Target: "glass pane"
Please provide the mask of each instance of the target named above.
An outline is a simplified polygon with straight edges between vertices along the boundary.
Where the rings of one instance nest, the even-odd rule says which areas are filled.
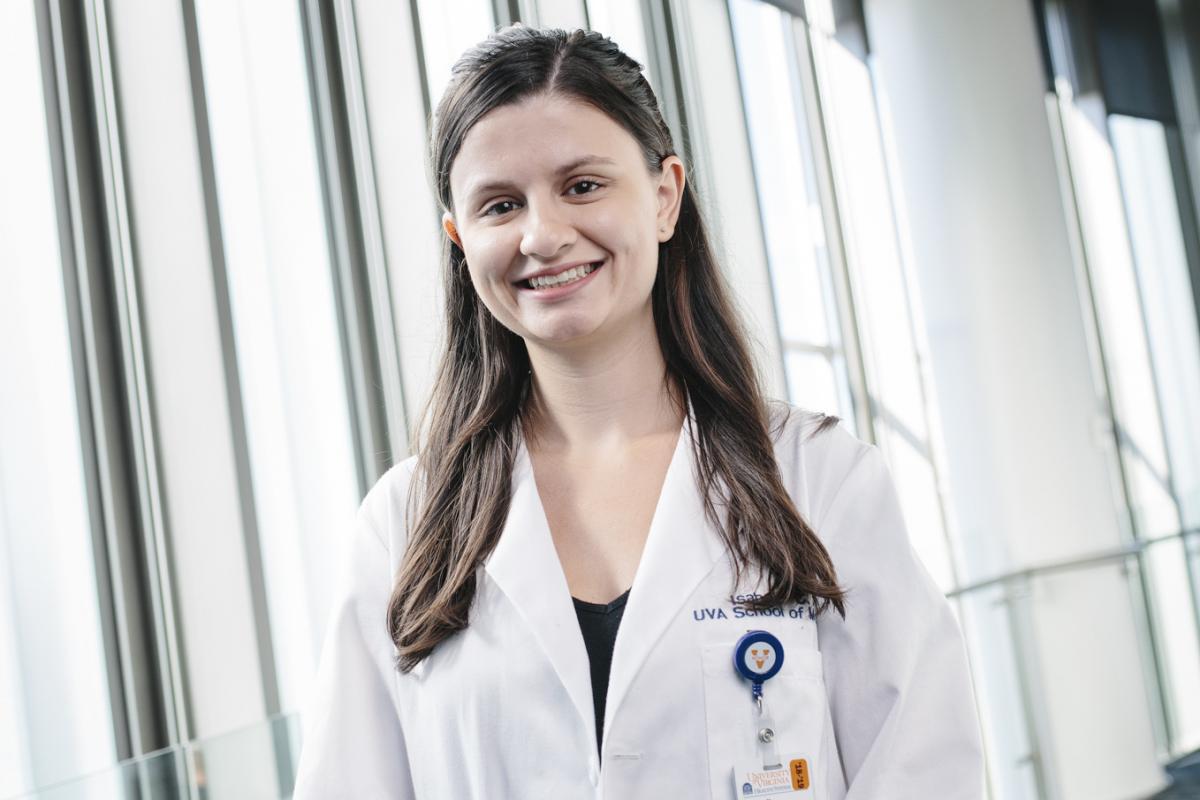
[[[360,498],[329,246],[298,3],[279,0],[243,3],[232,0],[198,0],[196,9],[211,128],[215,173],[255,505],[282,709],[298,709],[312,679],[333,591],[328,568],[336,553],[336,537]]]
[[[1064,108],[1064,125],[1072,166],[1072,173],[1101,337],[1105,350],[1111,392],[1122,442],[1122,456],[1132,499],[1131,511],[1138,534],[1149,539],[1179,531],[1180,519],[1170,486],[1167,457],[1144,320],[1114,153],[1107,137],[1078,107]]]
[[[436,107],[451,76],[451,67],[466,50],[488,36],[496,27],[491,0],[417,0],[416,5],[431,106]]]
[[[956,583],[936,478],[932,465],[921,444],[903,435],[894,428],[884,425],[880,443],[884,450],[897,487],[910,539],[924,565],[943,592],[952,591]]]
[[[839,409],[846,407],[840,401],[837,378],[828,358],[823,354],[803,351],[791,350],[785,352],[785,366],[789,387],[789,395],[792,402],[804,408],[834,414],[840,414]],[[853,420],[847,419],[847,425]]]
[[[243,798],[291,798],[295,763],[289,758],[271,759],[270,753],[299,753],[301,727],[297,715],[278,715],[252,726],[184,745],[171,747],[121,764],[104,771],[20,797],[15,800],[175,800],[179,798],[204,798],[208,800],[239,800]]]
[[[1041,746],[1048,773],[1062,797],[1107,800],[1147,796],[1162,786],[1151,706],[1154,695],[1152,666],[1142,657],[1144,620],[1135,602],[1140,593],[1137,580],[1120,564],[1107,564],[1037,577],[1032,582],[1032,594],[1026,601],[1028,629],[1034,644],[1029,671],[1034,675],[1034,702],[1040,713]]]
[[[1153,544],[1147,548],[1145,560],[1160,656],[1160,663],[1170,710],[1174,751],[1181,754],[1200,748],[1200,639],[1197,626],[1197,609],[1190,579],[1183,540],[1175,538]]]
[[[0,348],[0,532],[0,796],[8,796],[112,765],[116,756],[81,445],[64,290],[34,3],[24,0],[0,3],[0,102],[5,121],[0,128]]]
[[[537,19],[540,26],[547,28],[561,28],[567,30],[584,29],[588,27],[586,4],[584,0],[536,0],[531,4],[536,7]]]
[[[874,394],[882,402],[881,425],[899,427],[904,435],[924,443],[928,436],[915,330],[911,315],[909,287],[899,249],[889,181],[870,71],[865,63],[832,38],[815,32],[810,38],[829,131],[829,148],[835,169],[847,257],[854,280],[859,321]]]
[[[733,0],[730,7],[743,98],[780,334],[786,344],[840,346],[832,310],[836,308],[831,288],[822,211],[817,191],[796,71],[796,55],[790,43],[792,18],[773,7],[755,0]]]
[[[1200,413],[1200,342],[1193,288],[1189,273],[1165,129],[1160,122],[1111,115],[1109,125],[1122,188],[1153,365],[1171,469],[1171,479],[1182,510],[1184,527],[1200,527]]]
[[[623,52],[643,66],[647,80],[662,104],[661,88],[650,61],[641,0],[587,0],[586,6],[591,29],[601,33],[614,41]]]
[[[866,63],[831,36],[832,28],[814,28],[809,37],[825,112],[830,153],[836,179],[849,268],[854,278],[856,310],[872,394],[877,401],[876,433],[895,474],[913,544],[938,585],[948,592],[956,583],[931,445],[908,279],[899,247],[889,178],[871,73]]]
[[[1036,768],[1021,669],[1022,665],[1012,634],[1014,628],[1005,586],[990,586],[964,595],[960,599],[963,627],[966,638],[985,745],[992,796],[1006,800],[1033,800],[1038,797]]]

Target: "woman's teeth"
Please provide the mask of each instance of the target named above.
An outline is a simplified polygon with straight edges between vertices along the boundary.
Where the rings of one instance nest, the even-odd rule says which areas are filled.
[[[574,282],[588,275],[598,267],[600,262],[575,267],[553,276],[534,277],[527,282],[531,288],[538,289],[556,287]]]

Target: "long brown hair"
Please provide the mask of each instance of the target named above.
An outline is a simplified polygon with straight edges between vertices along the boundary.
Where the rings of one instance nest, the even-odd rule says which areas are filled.
[[[479,569],[498,542],[509,511],[513,457],[530,396],[530,363],[524,341],[492,317],[472,287],[463,251],[446,237],[441,267],[445,291],[444,340],[436,378],[416,435],[417,467],[409,490],[409,539],[388,607],[388,630],[398,650],[397,665],[405,673],[428,656],[441,641],[467,626]],[[651,307],[667,370],[667,386],[680,386],[690,399],[696,425],[695,456],[707,517],[720,532],[733,558],[737,581],[750,565],[765,565],[767,592],[747,605],[757,609],[810,599],[819,615],[832,605],[844,616],[843,594],[827,551],[797,510],[782,483],[774,454],[768,412],[748,347],[692,190],[686,181],[675,236],[660,246]],[[434,113],[429,152],[432,179],[441,207],[453,211],[448,174],[469,130],[489,111],[534,94],[551,92],[592,104],[626,129],[641,146],[649,174],[659,176],[664,158],[675,153],[672,137],[639,64],[599,33],[511,26],[501,29],[467,52],[454,64],[451,80]],[[812,435],[837,423],[837,416],[825,416]],[[715,508],[719,502],[727,516],[723,521]]]

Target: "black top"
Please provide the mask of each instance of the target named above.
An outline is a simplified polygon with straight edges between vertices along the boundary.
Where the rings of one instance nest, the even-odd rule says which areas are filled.
[[[630,590],[626,591],[608,604],[589,603],[572,597],[586,648],[589,657],[598,752],[602,741],[606,697],[616,636]]]

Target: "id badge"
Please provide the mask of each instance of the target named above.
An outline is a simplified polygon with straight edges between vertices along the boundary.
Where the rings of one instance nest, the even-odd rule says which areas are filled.
[[[771,633],[761,630],[751,630],[741,637],[734,648],[733,662],[734,669],[752,685],[751,697],[757,709],[753,730],[746,731],[756,739],[758,753],[753,761],[736,763],[733,769],[735,797],[768,800],[775,798],[811,798],[815,794],[811,789],[810,763],[805,755],[796,755],[789,758],[781,758],[777,748],[775,724],[764,699],[764,684],[781,670],[785,655],[782,643]]]
[[[807,757],[797,756],[783,761],[778,768],[765,769],[758,763],[742,763],[735,766],[733,770],[735,798],[754,798],[754,800],[771,800],[775,798],[808,798],[813,796],[812,785],[810,774],[811,767]]]

